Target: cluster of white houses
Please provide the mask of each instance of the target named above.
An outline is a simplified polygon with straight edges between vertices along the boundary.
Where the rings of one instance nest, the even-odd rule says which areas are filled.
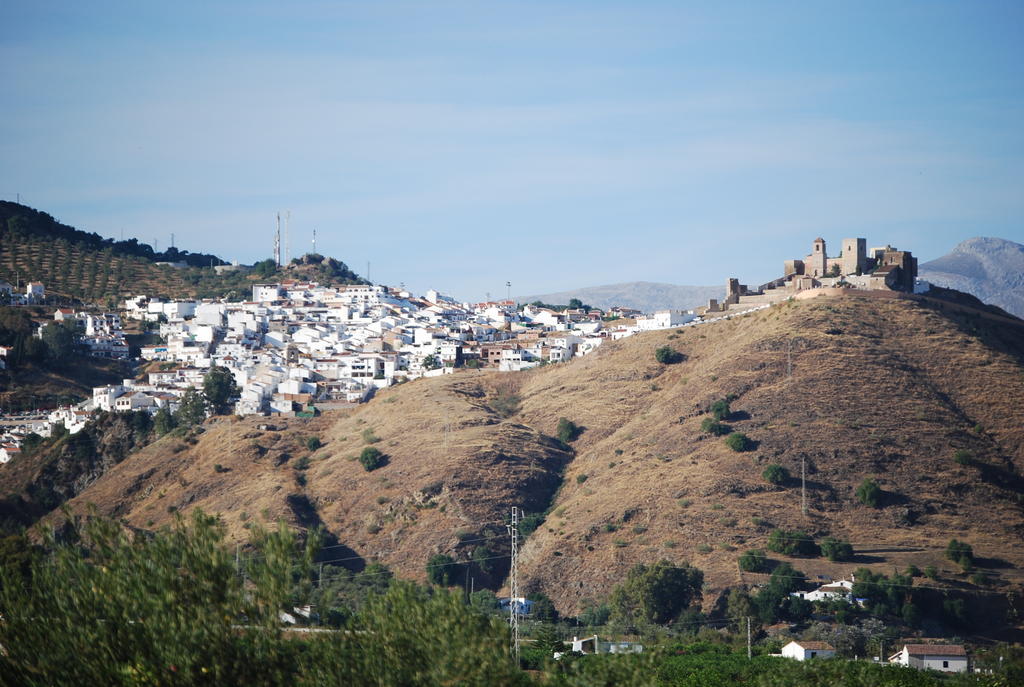
[[[73,433],[81,429],[92,411],[175,411],[186,389],[201,387],[204,377],[214,365],[230,369],[241,392],[234,408],[235,414],[299,414],[361,403],[381,388],[420,377],[448,374],[460,366],[516,371],[586,355],[608,340],[622,338],[641,331],[696,324],[703,320],[694,312],[664,310],[647,316],[633,309],[556,309],[531,305],[520,307],[513,301],[461,303],[433,290],[418,298],[407,291],[379,285],[322,286],[316,282],[254,283],[250,300],[164,300],[140,295],[126,299],[122,313],[94,313],[58,308],[53,319],[76,329],[78,341],[90,355],[127,359],[129,354],[121,319],[143,321],[159,333],[162,343],[141,348],[141,360],[154,363],[145,376],[93,389],[92,398],[75,407],[54,409],[30,431],[48,437],[54,424],[62,424]],[[20,435],[11,433],[2,439],[0,463],[16,456]],[[46,293],[41,283],[35,291]]]
[[[166,363],[142,381],[94,390],[95,407],[106,409],[160,407],[161,395],[178,396],[185,388],[198,385],[211,366],[223,366],[231,371],[241,391],[235,410],[236,414],[291,413],[313,404],[329,408],[363,401],[376,390],[406,380],[449,373],[459,366],[485,366],[511,371],[585,355],[609,337],[600,314],[526,307],[520,312],[513,301],[461,304],[432,290],[420,299],[405,291],[372,285],[328,287],[308,281],[253,285],[251,300],[241,302],[213,301],[163,301],[140,296],[126,300],[126,317],[156,322],[164,343],[141,348],[142,359]]]
[[[17,289],[8,282],[0,280],[0,298],[5,303],[13,305],[31,305],[44,303],[46,298],[46,293],[44,284],[40,282],[28,282],[25,286],[24,292],[19,293]]]

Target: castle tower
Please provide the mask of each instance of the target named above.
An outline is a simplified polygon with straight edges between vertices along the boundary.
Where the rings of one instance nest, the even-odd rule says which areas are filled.
[[[842,275],[852,275],[865,270],[867,253],[866,248],[866,239],[862,238],[845,238],[842,243],[841,264]]]
[[[826,242],[823,238],[819,237],[814,240],[811,253],[807,258],[805,262],[805,273],[817,277],[825,275],[827,270]]]

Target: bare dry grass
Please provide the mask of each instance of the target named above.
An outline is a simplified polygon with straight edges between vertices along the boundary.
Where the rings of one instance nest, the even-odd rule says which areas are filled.
[[[465,558],[482,539],[494,552],[508,551],[501,522],[511,506],[552,513],[524,546],[521,577],[527,590],[544,590],[566,612],[611,590],[633,564],[663,558],[694,563],[706,571],[708,604],[728,586],[757,582],[760,575],[739,572],[736,559],[747,548],[763,548],[773,526],[848,539],[858,554],[850,564],[794,558],[795,566],[813,575],[843,575],[862,564],[890,573],[911,564],[947,569],[945,581],[961,577],[941,555],[950,537],[968,541],[1000,583],[1020,585],[1024,563],[1021,467],[1024,456],[1024,425],[1022,419],[1024,340],[1019,329],[913,300],[862,300],[852,297],[778,306],[753,316],[679,331],[650,333],[607,344],[587,358],[512,375],[471,371],[394,387],[356,410],[308,421],[290,420],[281,432],[259,432],[256,419],[217,424],[181,453],[173,454],[168,438],[120,464],[73,503],[97,502],[138,526],[168,522],[167,506],[221,511],[239,539],[245,523],[282,517],[299,526],[310,522],[289,505],[288,495],[301,494],[313,505],[315,518],[362,560],[382,560],[409,577],[423,578],[425,560],[439,551]],[[710,403],[732,394],[730,425],[756,441],[754,451],[737,453],[699,427]],[[808,515],[801,514],[798,484],[771,485],[760,476],[767,464],[779,463],[798,479],[803,459],[808,471]],[[354,460],[370,428],[390,462],[369,474]],[[853,490],[866,476],[875,478],[887,495],[882,508],[869,508],[857,502]],[[313,433],[325,443],[311,456],[304,487],[287,461],[309,454],[302,442]],[[562,416],[584,429],[569,454],[552,437]],[[653,351],[669,342],[688,359],[670,367],[656,363]],[[969,449],[976,462],[962,466],[952,459],[956,449]],[[499,399],[517,398],[513,413]]]

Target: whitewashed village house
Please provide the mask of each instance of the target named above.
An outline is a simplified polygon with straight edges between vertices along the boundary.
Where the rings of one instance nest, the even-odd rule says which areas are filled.
[[[968,658],[964,646],[958,645],[904,644],[900,652],[889,658],[889,663],[912,667],[919,669],[931,669],[944,672],[968,672]]]
[[[835,654],[835,649],[830,644],[820,641],[794,641],[790,642],[781,649],[781,656],[801,661],[819,658],[832,658]]]

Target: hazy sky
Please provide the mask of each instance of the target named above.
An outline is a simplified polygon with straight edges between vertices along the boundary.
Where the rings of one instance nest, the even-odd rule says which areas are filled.
[[[80,229],[167,246],[173,231],[178,247],[248,263],[271,256],[275,211],[291,209],[291,255],[307,252],[316,227],[319,252],[337,257],[378,282],[439,289],[467,299],[504,294],[507,280],[518,295],[634,280],[717,285],[730,275],[755,284],[779,275],[783,259],[803,256],[819,234],[835,249],[847,235],[911,250],[924,261],[942,255],[963,239],[983,234],[1024,242],[1024,2],[751,2],[436,2],[61,2],[6,0],[0,11],[0,197],[26,202]]]

